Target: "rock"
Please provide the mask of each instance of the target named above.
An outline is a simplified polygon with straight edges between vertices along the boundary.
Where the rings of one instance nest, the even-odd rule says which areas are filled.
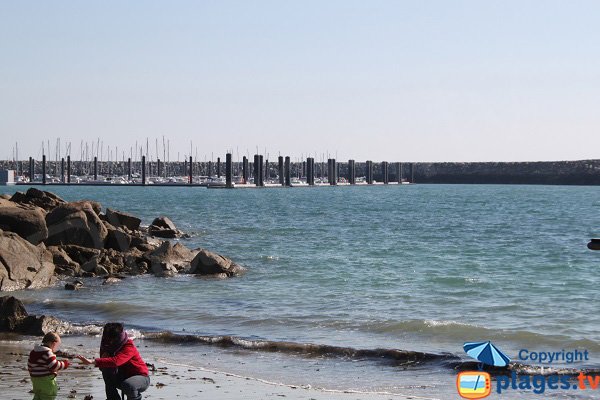
[[[65,290],[79,290],[82,286],[83,288],[83,282],[81,281],[73,281],[75,282],[66,283],[65,286]]]
[[[106,226],[108,232],[105,245],[105,249],[112,249],[123,252],[128,251],[131,246],[132,237],[121,229],[120,228],[116,228],[111,225],[107,223]]]
[[[141,221],[141,219],[130,214],[123,212],[107,208],[106,213],[106,220],[112,225],[116,227],[126,227],[130,230],[134,231],[139,229]]]
[[[25,194],[21,192],[16,192],[9,200],[22,205],[31,205],[39,207],[47,211],[49,211],[66,202],[59,197],[52,193],[40,190],[36,188],[29,188]]]
[[[108,233],[106,228],[95,211],[91,202],[87,201],[66,203],[55,208],[46,215],[46,223],[48,227],[48,237],[45,244],[52,245],[77,245],[90,248],[102,249]]]
[[[52,258],[52,254],[47,250],[43,244],[35,246],[15,233],[0,231],[0,291],[8,291],[19,290],[27,288],[39,288],[48,286],[54,283],[54,274],[55,268]]]
[[[600,250],[600,239],[591,239],[589,243],[587,245],[588,249],[593,250]]]
[[[73,276],[77,276],[81,274],[81,269],[79,263],[75,262],[67,253],[64,249],[58,246],[49,246],[48,250],[52,255],[53,259],[56,269],[56,273],[63,275]]]
[[[24,306],[21,301],[12,296],[4,296],[0,298],[0,331],[14,331],[22,320],[28,316],[28,314]]]
[[[73,261],[79,264],[83,264],[87,262],[96,256],[99,256],[101,252],[100,250],[88,248],[80,246],[74,245],[65,245],[60,247]]]
[[[182,244],[178,243],[173,246],[169,241],[164,241],[159,247],[152,251],[147,252],[144,257],[149,260],[153,273],[158,276],[170,276],[179,272],[190,268],[192,260],[197,253],[189,249]]]
[[[114,276],[107,276],[102,285],[106,285],[113,284],[121,282],[122,279]]]
[[[208,275],[224,274],[228,277],[236,276],[246,272],[245,268],[235,263],[230,259],[221,255],[203,249],[202,248],[192,261],[189,273],[193,274]]]
[[[81,269],[86,272],[94,272],[94,274],[97,268],[98,270],[99,265],[98,260],[99,256],[95,256],[85,263],[81,265]]]
[[[113,271],[109,271],[109,268],[105,264],[107,263],[101,263],[98,256],[94,256],[91,260],[82,265],[81,268],[84,272],[92,273],[98,276],[103,276],[108,275]]]
[[[21,301],[11,296],[0,297],[0,331],[14,332],[31,335],[41,336],[48,332],[52,331],[60,333],[64,333],[67,329],[68,325],[53,317],[41,316],[32,316],[28,314]]]
[[[4,200],[8,200],[12,197],[10,195],[6,194],[0,194],[0,199]]]
[[[36,207],[27,209],[19,207],[14,203],[15,207],[0,207],[0,229],[16,233],[23,238],[35,245],[48,238],[48,231],[45,219],[45,214],[42,209]]]
[[[148,228],[149,235],[162,238],[177,238],[183,236],[183,232],[179,231],[170,219],[166,217],[162,216],[157,218],[156,218]]]

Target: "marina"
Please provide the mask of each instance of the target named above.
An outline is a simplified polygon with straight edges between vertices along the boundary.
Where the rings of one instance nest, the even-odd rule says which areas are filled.
[[[130,158],[123,162],[99,161],[96,155],[92,161],[72,161],[70,155],[57,161],[49,161],[44,154],[39,162],[30,156],[28,161],[8,161],[3,163],[8,171],[14,171],[14,183],[18,185],[120,185],[143,186],[149,185],[168,186],[204,186],[209,188],[304,187],[391,184],[407,184],[413,180],[408,178],[414,169],[412,162],[408,166],[408,175],[402,162],[387,162],[375,163],[369,160],[361,164],[351,159],[344,163],[331,158],[326,162],[315,163],[314,158],[309,157],[304,160],[292,162],[290,157],[279,156],[277,162],[270,162],[257,153],[251,163],[245,155],[241,161],[234,162],[231,153],[227,153],[223,163],[219,156],[216,163],[194,161],[192,157],[183,162],[165,162],[158,159],[154,160],[141,156],[140,161],[134,161]]]

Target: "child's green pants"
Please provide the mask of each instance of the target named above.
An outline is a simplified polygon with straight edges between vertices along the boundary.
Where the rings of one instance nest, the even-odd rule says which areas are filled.
[[[58,388],[55,377],[56,376],[52,375],[51,376],[37,377],[31,377],[33,387],[33,391],[34,395],[33,400],[56,400]]]

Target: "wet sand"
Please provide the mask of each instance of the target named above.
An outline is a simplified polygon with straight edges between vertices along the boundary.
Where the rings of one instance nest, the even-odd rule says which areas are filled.
[[[151,372],[151,385],[144,394],[145,399],[165,400],[178,398],[185,399],[225,399],[238,400],[255,399],[376,400],[435,399],[430,397],[409,396],[386,393],[365,393],[334,391],[306,387],[287,385],[211,369],[203,367],[180,365],[166,361],[150,352],[149,356],[144,356],[146,362],[155,366],[155,371]],[[32,396],[30,379],[26,368],[28,355],[35,342],[33,338],[26,340],[0,340],[0,363],[3,367],[0,371],[0,389],[3,399],[12,400],[30,400]],[[78,360],[72,360],[71,367],[60,373],[57,379],[60,388],[58,399],[72,399],[89,400],[91,395],[94,400],[105,400],[104,387],[100,372],[93,367],[81,365]],[[70,354],[80,353],[91,356],[91,352],[80,344],[79,338],[64,337],[61,349]]]

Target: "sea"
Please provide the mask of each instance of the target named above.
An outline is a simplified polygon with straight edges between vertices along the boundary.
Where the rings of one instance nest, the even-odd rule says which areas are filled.
[[[101,278],[87,278],[81,291],[64,291],[65,278],[50,288],[9,293],[22,300],[30,313],[52,315],[69,322],[76,336],[110,321],[121,321],[139,337],[162,346],[165,359],[190,365],[206,366],[267,381],[327,390],[412,396],[427,399],[459,399],[456,383],[459,370],[479,370],[479,364],[462,349],[465,342],[490,341],[520,367],[515,371],[530,378],[554,372],[600,372],[600,254],[585,247],[590,238],[600,236],[600,188],[589,186],[467,185],[391,185],[214,190],[201,187],[54,186],[47,188],[68,201],[92,199],[107,207],[138,215],[147,226],[156,216],[167,216],[191,237],[179,240],[190,248],[204,248],[225,255],[248,269],[244,276],[221,280],[184,275],[168,278],[149,276],[129,277],[114,285],[102,285]],[[595,391],[550,389],[535,394],[535,387],[509,388],[498,395],[493,377],[491,398],[551,398],[586,399],[599,398]],[[27,190],[21,186],[0,187],[0,194]],[[539,354],[558,354],[552,363],[540,362]],[[588,357],[567,362],[576,350]]]

